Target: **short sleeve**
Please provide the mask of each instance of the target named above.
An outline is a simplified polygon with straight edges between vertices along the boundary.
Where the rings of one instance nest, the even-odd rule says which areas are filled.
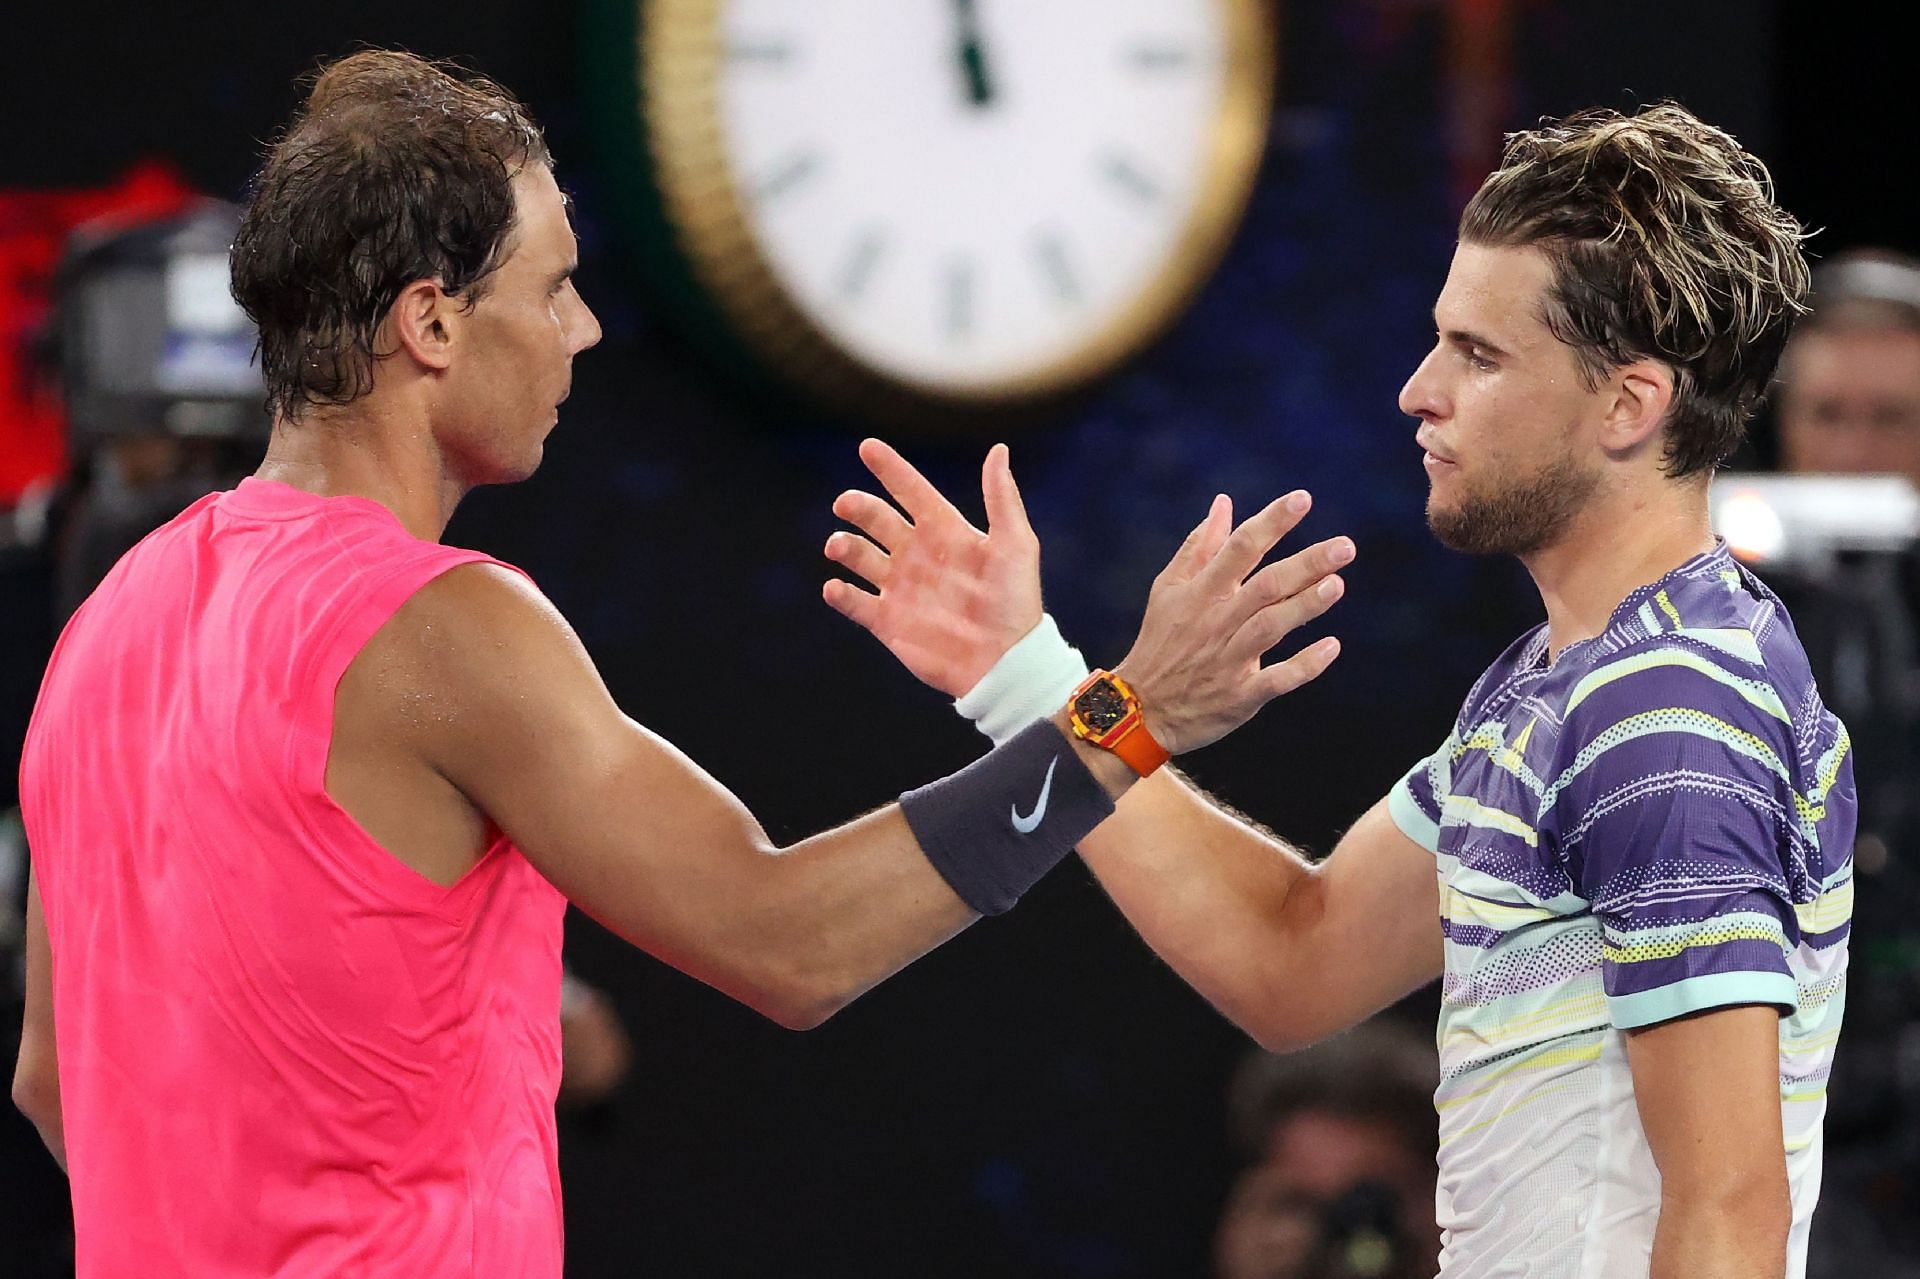
[[[1438,853],[1441,809],[1445,788],[1444,778],[1450,767],[1454,737],[1450,735],[1442,747],[1418,763],[1394,784],[1387,797],[1388,813],[1401,832],[1432,853]]]
[[[1625,1030],[1712,1008],[1748,1004],[1772,1004],[1791,1014],[1797,1005],[1797,985],[1789,960],[1800,939],[1795,903],[1796,834],[1793,739],[1785,708],[1765,681],[1728,672],[1709,658],[1679,647],[1626,654],[1588,676],[1569,700],[1559,771],[1551,785],[1549,808],[1569,874],[1603,926],[1602,973],[1611,1021]]]

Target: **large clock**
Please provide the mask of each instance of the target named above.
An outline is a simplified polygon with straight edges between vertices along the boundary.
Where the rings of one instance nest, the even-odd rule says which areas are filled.
[[[1053,400],[1085,387],[1133,357],[1174,319],[1215,267],[1242,213],[1267,135],[1277,41],[1269,0],[627,0],[632,163],[658,236],[653,263],[768,368],[834,402],[884,417],[951,416]]]

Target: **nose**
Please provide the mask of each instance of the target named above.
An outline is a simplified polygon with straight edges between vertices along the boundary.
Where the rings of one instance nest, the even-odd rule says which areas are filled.
[[[1445,416],[1445,407],[1434,365],[1441,350],[1436,346],[1425,357],[1408,378],[1400,391],[1397,403],[1403,413],[1426,420],[1435,420]]]
[[[602,337],[602,329],[593,311],[576,293],[578,313],[571,328],[571,354],[577,354],[598,344]]]

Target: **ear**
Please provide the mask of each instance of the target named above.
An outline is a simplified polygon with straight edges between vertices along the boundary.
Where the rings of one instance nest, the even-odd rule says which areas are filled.
[[[387,321],[397,354],[403,351],[424,368],[437,371],[447,368],[451,360],[451,348],[459,317],[459,307],[441,288],[436,280],[423,279],[407,284],[390,308]]]
[[[1600,443],[1611,453],[1627,453],[1637,451],[1651,442],[1657,442],[1675,394],[1675,374],[1670,366],[1659,360],[1639,360],[1616,369],[1612,377],[1613,397],[1600,429]]]

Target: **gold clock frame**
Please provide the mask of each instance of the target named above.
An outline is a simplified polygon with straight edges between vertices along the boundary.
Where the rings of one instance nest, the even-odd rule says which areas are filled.
[[[723,0],[629,0],[641,9],[635,50],[642,132],[666,221],[692,274],[739,335],[773,368],[820,399],[876,418],[920,425],[962,424],[992,414],[1033,408],[1069,397],[1130,361],[1170,327],[1215,270],[1245,212],[1267,139],[1278,61],[1278,23],[1273,0],[1211,0],[1226,11],[1226,75],[1197,201],[1158,274],[1095,336],[1040,369],[963,388],[893,373],[869,363],[814,321],[781,283],[756,237],[726,159],[718,91],[725,50],[720,23]]]

